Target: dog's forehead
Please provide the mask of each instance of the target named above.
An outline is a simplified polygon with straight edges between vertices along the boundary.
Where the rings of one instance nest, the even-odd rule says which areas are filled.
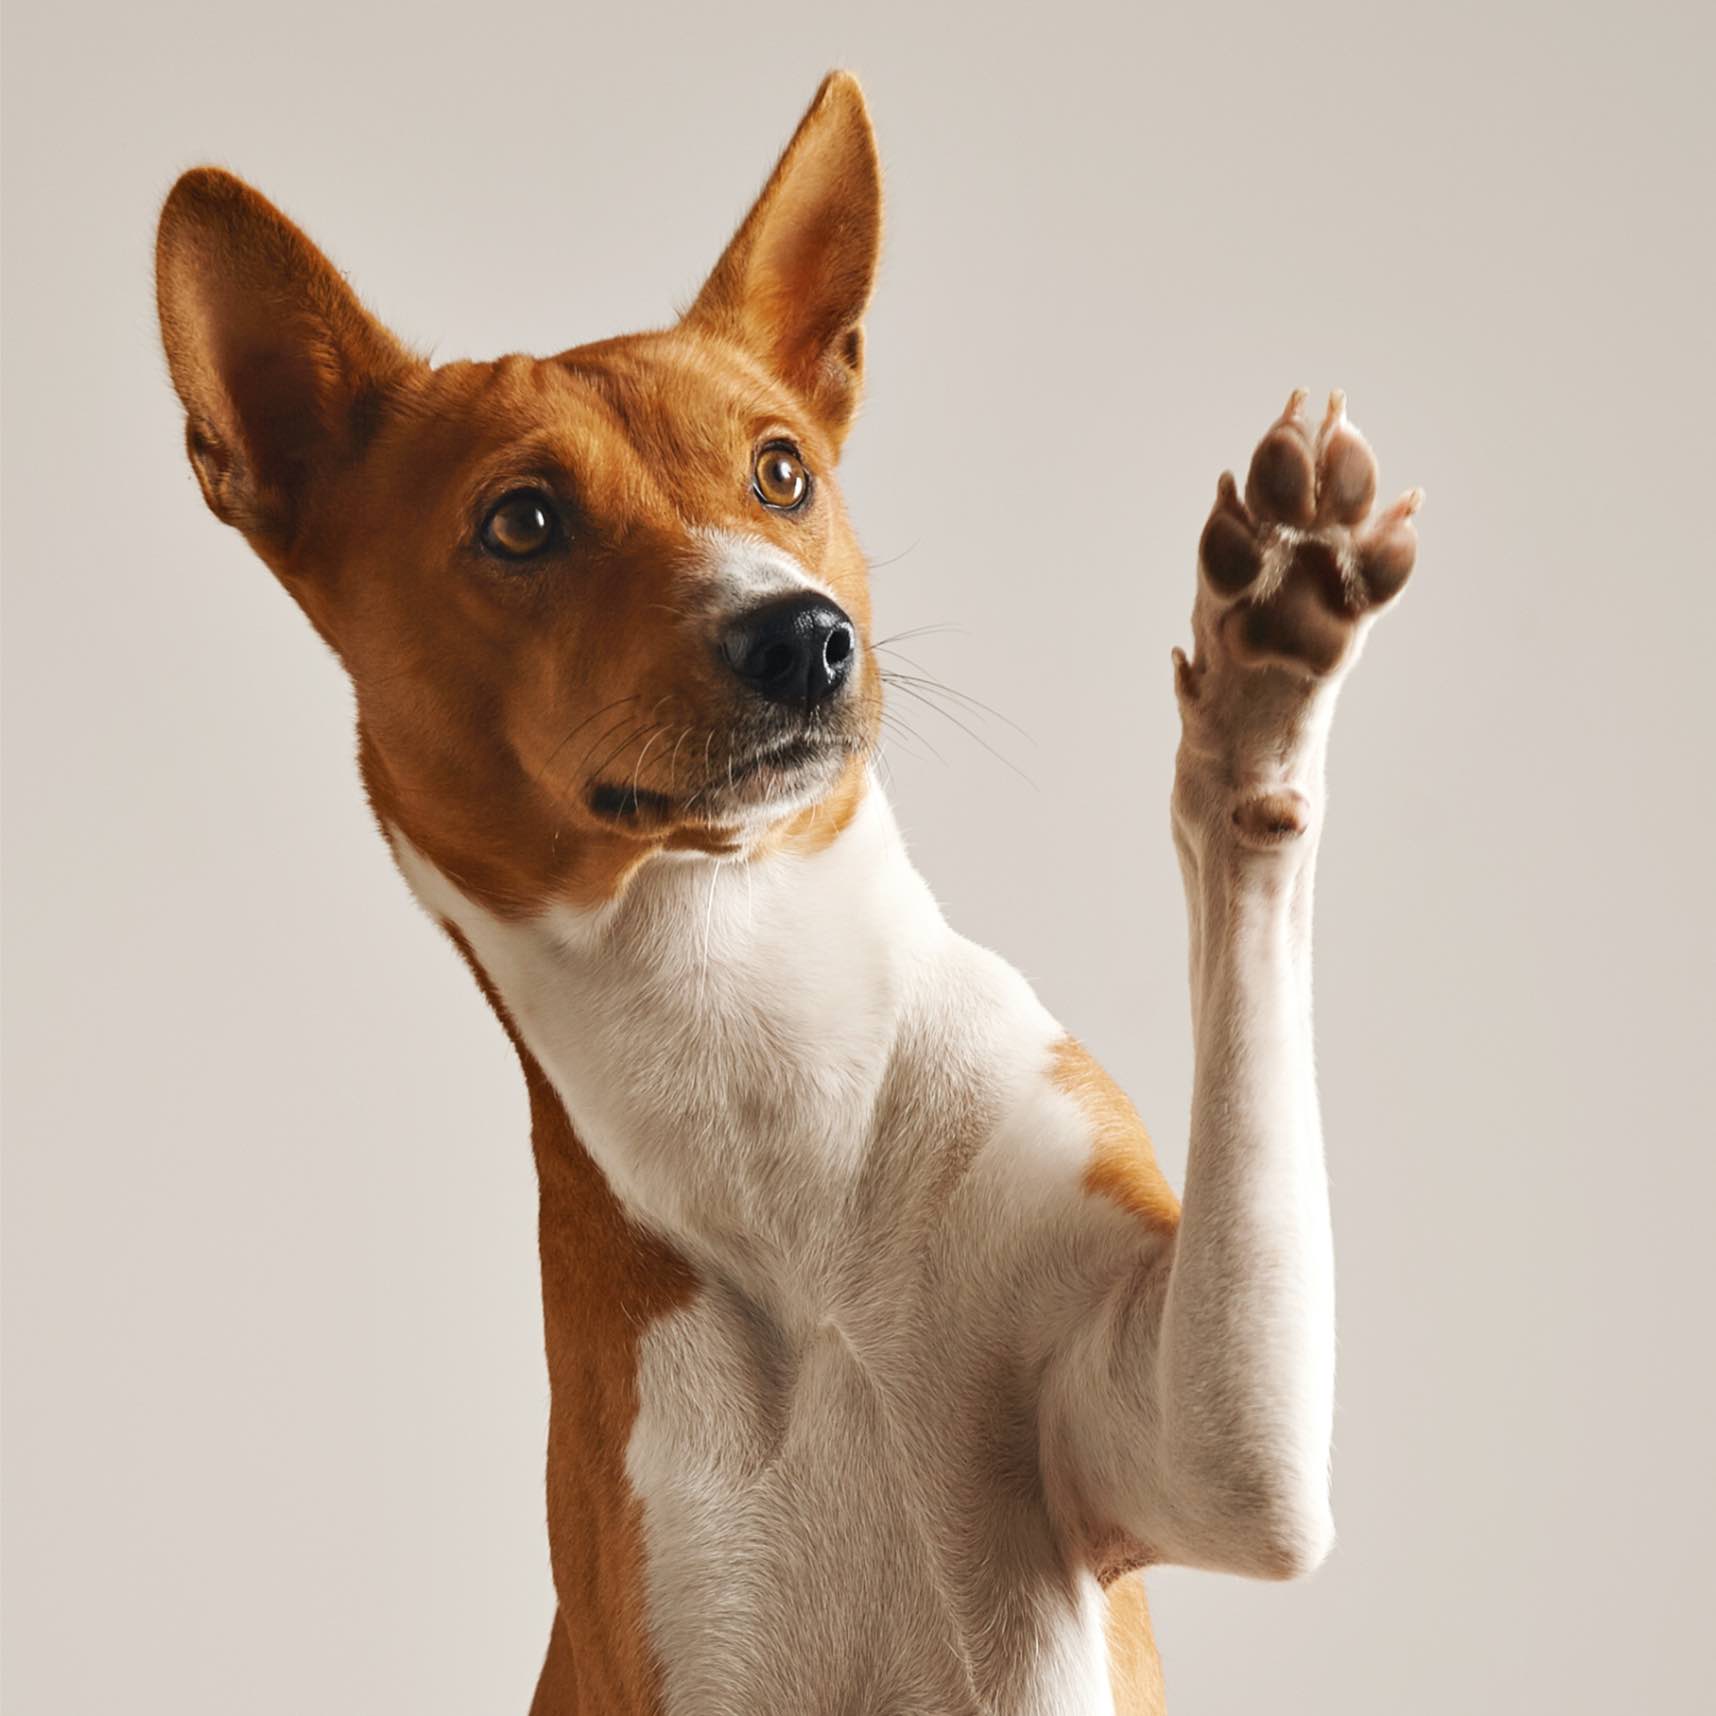
[[[792,396],[762,366],[728,343],[670,329],[664,332],[630,336],[570,349],[544,362],[602,400],[619,418],[647,433],[658,428],[668,432],[724,421],[739,423],[794,411]]]
[[[484,363],[454,362],[431,372],[410,416],[433,439],[462,445],[475,455],[491,454],[509,446],[562,447],[588,478],[606,467],[684,471],[729,468],[754,438],[768,432],[807,435],[791,395],[736,351],[670,334],[637,336],[576,348],[546,359],[514,355]]]

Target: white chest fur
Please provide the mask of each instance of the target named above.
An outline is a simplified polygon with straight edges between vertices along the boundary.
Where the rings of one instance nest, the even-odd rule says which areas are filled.
[[[1031,1354],[1047,1339],[1055,1299],[1040,1284],[1075,1257],[1098,1279],[1137,1236],[1118,1212],[1094,1212],[1080,1184],[1091,1143],[1087,1118],[1044,1074],[1060,1030],[1010,966],[952,934],[905,854],[886,802],[873,787],[852,826],[822,853],[749,862],[673,859],[650,865],[616,907],[507,925],[474,905],[402,841],[399,861],[426,906],[461,929],[622,1202],[695,1262],[703,1287],[692,1303],[645,1334],[628,1473],[644,1504],[651,1626],[672,1710],[1100,1711],[1109,1707],[1095,1582],[1066,1568],[1038,1485]]]

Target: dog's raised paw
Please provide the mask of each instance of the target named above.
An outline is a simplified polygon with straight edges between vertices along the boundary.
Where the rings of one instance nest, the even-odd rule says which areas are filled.
[[[1333,673],[1347,656],[1362,619],[1397,597],[1412,571],[1418,542],[1412,520],[1423,501],[1422,490],[1412,489],[1373,519],[1378,472],[1372,451],[1347,417],[1343,393],[1332,393],[1323,421],[1313,436],[1304,420],[1305,390],[1297,390],[1254,452],[1242,495],[1232,473],[1224,473],[1200,542],[1199,559],[1204,588],[1218,612],[1216,635],[1236,659],[1251,665],[1275,664],[1322,677]]]

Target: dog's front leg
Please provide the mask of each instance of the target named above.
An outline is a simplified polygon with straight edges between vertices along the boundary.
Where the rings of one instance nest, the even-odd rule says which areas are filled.
[[[1323,821],[1325,748],[1336,695],[1377,609],[1397,594],[1413,564],[1415,492],[1370,522],[1377,467],[1336,400],[1315,437],[1300,420],[1300,394],[1257,449],[1244,495],[1225,477],[1201,545],[1193,659],[1175,660],[1183,727],[1172,819],[1188,894],[1195,1071],[1187,1183],[1179,1229],[1119,1280],[1049,1374],[1045,1421],[1051,1475],[1099,1553],[1126,1542],[1138,1556],[1286,1577],[1318,1563],[1332,1538],[1327,1486],[1334,1371],[1333,1267],[1311,1027],[1311,925],[1314,864]]]

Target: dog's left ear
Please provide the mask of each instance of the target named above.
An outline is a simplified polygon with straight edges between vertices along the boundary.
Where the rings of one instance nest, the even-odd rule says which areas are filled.
[[[757,201],[683,320],[734,340],[761,359],[814,410],[838,445],[850,423],[860,396],[863,362],[862,318],[872,292],[881,245],[881,179],[875,139],[859,83],[849,72],[835,71],[826,78]]]

